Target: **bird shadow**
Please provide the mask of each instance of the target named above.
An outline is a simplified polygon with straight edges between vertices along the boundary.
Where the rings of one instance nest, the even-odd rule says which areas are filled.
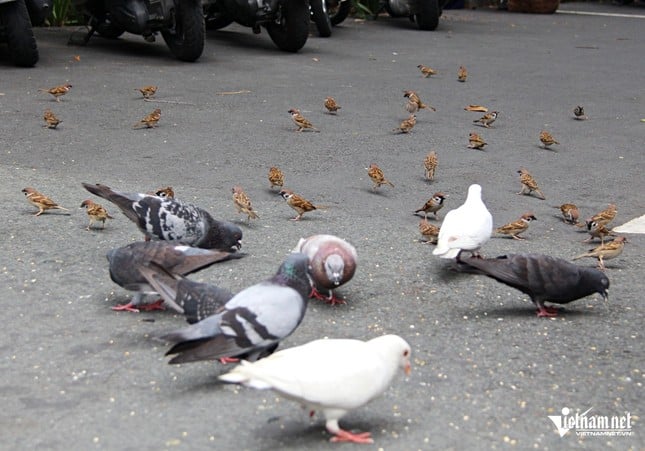
[[[536,144],[535,147],[536,147],[542,150],[546,150],[554,153],[558,153],[558,152],[555,148],[547,147]]]

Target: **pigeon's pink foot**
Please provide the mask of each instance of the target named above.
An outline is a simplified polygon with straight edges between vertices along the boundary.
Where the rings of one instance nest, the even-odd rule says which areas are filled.
[[[366,432],[354,434],[348,431],[340,429],[335,436],[330,439],[331,442],[349,442],[363,444],[370,444],[374,443],[370,432]]]
[[[148,304],[144,304],[139,307],[140,310],[145,311],[163,310],[167,309],[165,308],[163,299],[159,299],[159,300],[153,303]]]
[[[139,309],[135,308],[133,304],[131,303],[127,303],[129,304],[121,304],[111,307],[113,311],[126,311],[135,313],[139,313]]]
[[[219,360],[221,364],[238,363],[239,363],[240,359],[239,358],[231,357],[223,357],[219,359]]]
[[[537,317],[556,317],[559,311],[559,309],[555,307],[550,307],[545,306],[541,307],[538,307]]]
[[[342,304],[346,304],[346,301],[342,299],[335,296],[331,290],[329,292],[329,296],[326,296],[320,293],[316,288],[312,288],[312,290],[309,296],[310,298],[314,298],[330,304],[331,305]]]

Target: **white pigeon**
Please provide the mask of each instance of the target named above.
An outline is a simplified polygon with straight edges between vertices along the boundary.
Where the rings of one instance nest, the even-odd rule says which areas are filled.
[[[441,226],[436,247],[433,251],[433,255],[438,255],[442,258],[456,258],[463,249],[474,253],[491,237],[493,225],[492,217],[481,198],[482,187],[476,183],[469,187],[466,201],[459,207],[447,213]]]
[[[365,342],[352,339],[321,339],[299,346],[280,351],[253,363],[244,361],[230,372],[219,377],[222,381],[239,384],[258,389],[272,389],[289,399],[296,401],[312,410],[321,410],[326,420],[326,428],[333,436],[331,442],[374,443],[369,432],[354,433],[341,429],[338,422],[348,411],[362,406],[383,393],[388,387],[400,368],[409,374],[411,348],[405,340],[396,335],[385,335]]]

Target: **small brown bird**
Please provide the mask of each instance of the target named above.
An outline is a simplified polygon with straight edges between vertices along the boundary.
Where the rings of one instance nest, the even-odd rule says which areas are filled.
[[[473,123],[478,123],[482,124],[483,127],[488,128],[494,123],[498,115],[498,111],[493,111],[484,115],[478,119],[473,121]]]
[[[423,239],[425,239],[424,243],[437,244],[438,236],[440,231],[440,227],[434,225],[428,222],[428,220],[424,218],[419,224],[419,231]]]
[[[374,184],[371,190],[375,190],[381,186],[387,184],[394,188],[394,186],[390,181],[386,179],[383,172],[376,164],[372,163],[368,168],[366,168],[369,176]]]
[[[527,212],[522,215],[518,220],[504,225],[495,229],[496,233],[502,234],[510,236],[514,239],[520,240],[524,240],[524,238],[520,237],[519,234],[525,232],[528,228],[531,221],[537,220],[533,213]]]
[[[311,122],[302,116],[298,109],[291,109],[287,112],[291,115],[293,121],[298,127],[295,131],[300,132],[306,129],[311,130],[315,132],[319,132],[319,130],[314,127]]]
[[[286,189],[282,189],[280,192],[281,196],[285,199],[288,205],[295,210],[299,214],[295,217],[290,219],[297,221],[301,219],[304,213],[316,210],[320,208],[314,205],[306,199],[296,194],[292,190]]]
[[[133,128],[141,128],[141,126],[145,126],[147,128],[154,128],[156,127],[161,116],[161,110],[157,108],[154,111],[147,115],[141,120],[134,125]]]
[[[88,199],[81,202],[80,208],[85,208],[89,219],[89,223],[86,229],[89,231],[92,227],[94,223],[99,222],[102,224],[101,228],[105,228],[105,221],[108,219],[115,219],[111,216],[110,216],[105,208],[99,204]]]
[[[458,75],[457,73],[458,79],[458,81],[463,82],[465,82],[467,78],[468,74],[467,70],[464,66],[460,66],[458,70]]]
[[[542,130],[539,135],[539,138],[545,149],[554,144],[560,144],[548,131],[544,130]]]
[[[435,151],[430,151],[426,156],[424,160],[425,178],[428,180],[434,180],[435,171],[438,166],[438,159],[437,155]]]
[[[545,198],[544,194],[540,190],[536,181],[532,175],[524,168],[522,168],[516,172],[520,173],[521,191],[517,193],[515,193],[519,195],[524,194],[530,195],[533,191],[537,194],[540,199],[544,200]]]
[[[579,212],[578,208],[575,204],[571,203],[565,203],[559,207],[565,222],[571,224],[578,224]]]
[[[411,114],[415,113],[421,109],[429,109],[436,112],[435,108],[422,102],[416,92],[411,90],[404,90],[404,97],[408,99],[407,104],[406,102],[405,109]]]
[[[487,108],[484,106],[473,104],[469,104],[463,109],[467,111],[478,112],[488,112],[488,108]]]
[[[252,208],[250,199],[246,193],[243,190],[241,186],[234,186],[232,189],[233,201],[236,209],[238,213],[242,213],[247,215],[247,221],[250,221],[252,219],[260,219],[256,212]]]
[[[604,260],[612,259],[619,256],[623,251],[627,239],[623,236],[619,236],[610,242],[601,244],[601,245],[583,254],[577,256],[572,259],[575,260],[585,257],[598,258],[598,269],[605,270]]]
[[[57,127],[62,121],[58,119],[52,111],[48,109],[47,108],[44,112],[43,118],[46,123],[44,126],[50,129],[56,129]]]
[[[474,132],[470,132],[472,133],[469,133],[469,143],[468,148],[480,150],[484,148],[487,144],[480,135]]]
[[[615,204],[609,204],[606,209],[592,216],[589,221],[595,222],[602,225],[608,225],[615,218],[617,213],[617,209]]]
[[[39,91],[44,92],[46,92],[52,95],[57,102],[60,102],[62,96],[66,94],[71,90],[72,86],[72,85],[68,83],[63,85],[53,87],[48,89],[39,89]]]
[[[268,179],[270,183],[270,189],[273,189],[274,186],[283,187],[284,183],[284,175],[282,171],[277,167],[273,166],[269,168]]]
[[[595,238],[599,238],[601,241],[601,243],[604,243],[604,238],[607,236],[617,236],[604,225],[593,221],[588,220],[584,223],[590,236],[589,238],[582,241],[586,243],[591,241]]]
[[[414,211],[415,214],[422,212],[424,213],[424,217],[426,220],[429,213],[433,213],[436,220],[438,218],[437,212],[444,206],[444,200],[448,196],[441,192],[437,192],[420,208]]]
[[[166,186],[168,187],[160,188],[154,191],[154,195],[155,195],[164,199],[169,200],[170,200],[175,198],[175,194],[174,189],[170,186]]]
[[[337,104],[336,100],[332,97],[328,95],[325,99],[324,104],[325,107],[330,114],[336,114],[339,109],[341,109],[341,106]]]
[[[578,106],[575,107],[573,111],[575,119],[580,120],[585,120],[588,118],[585,113],[583,107],[578,105]]]
[[[398,128],[393,129],[393,132],[405,133],[409,133],[415,125],[416,123],[416,115],[414,114],[410,114],[410,115],[407,119],[403,120]]]
[[[27,187],[22,189],[22,191],[25,195],[28,202],[37,207],[40,210],[34,216],[39,216],[47,210],[52,209],[58,209],[66,211],[70,211],[69,210],[59,205],[47,196],[39,192],[35,189],[31,187]]]
[[[149,99],[156,94],[158,87],[153,85],[147,85],[149,86],[145,86],[138,88],[134,88],[134,89],[139,91],[142,95],[144,99]]]
[[[420,64],[417,67],[421,72],[424,77],[427,78],[433,75],[436,75],[437,73],[435,70],[427,66]]]

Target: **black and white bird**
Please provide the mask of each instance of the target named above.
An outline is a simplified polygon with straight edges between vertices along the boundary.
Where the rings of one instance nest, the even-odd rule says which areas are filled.
[[[208,249],[215,249],[227,251],[232,251],[241,247],[242,230],[234,224],[215,220],[208,212],[194,205],[174,199],[165,199],[158,196],[141,193],[124,193],[113,190],[105,185],[81,183],[88,191],[115,204],[145,234],[147,240],[156,239]]]
[[[351,339],[319,339],[300,346],[283,350],[254,363],[244,362],[230,372],[218,377],[222,381],[239,384],[258,389],[270,389],[307,407],[312,413],[317,410],[322,412],[325,418],[327,430],[333,435],[331,442],[373,443],[370,432],[354,433],[340,428],[339,420],[349,412],[364,405],[385,392],[399,371],[410,372],[411,347],[404,339],[396,335],[385,335],[365,342]]]
[[[131,301],[127,304],[116,306],[112,309],[137,312],[143,310],[163,309],[163,300],[148,305],[143,302],[146,295],[157,295],[156,291],[141,272],[147,267],[149,271],[160,272],[166,272],[173,275],[186,275],[211,265],[215,263],[233,258],[241,258],[243,254],[195,248],[184,245],[178,245],[163,241],[150,241],[148,242],[135,242],[123,247],[112,249],[107,253],[110,277],[118,285],[135,293]],[[165,303],[182,314],[183,309],[171,300]]]
[[[333,235],[323,234],[317,234],[309,237],[300,239],[293,252],[301,252],[309,257],[314,286],[310,296],[332,304],[345,303],[345,301],[335,296],[332,290],[348,282],[354,275],[356,268],[358,256],[355,247],[342,238]]]
[[[492,236],[493,222],[492,217],[481,198],[482,189],[480,185],[474,184],[469,187],[466,201],[459,207],[447,213],[441,226],[436,247],[432,254],[445,258],[456,258],[464,250],[474,253]]]
[[[271,354],[278,346],[281,340],[289,336],[299,325],[305,314],[308,296],[312,288],[308,256],[300,253],[292,253],[287,257],[273,277],[243,290],[230,299],[217,313],[185,328],[171,332],[160,338],[175,344],[166,355],[178,354],[168,362],[173,364],[206,360],[241,358],[253,361]]]
[[[492,258],[479,258],[473,257],[457,260],[457,267],[459,271],[486,275],[500,282],[517,289],[529,296],[538,309],[537,313],[538,317],[551,317],[557,315],[558,308],[545,306],[545,302],[560,304],[566,304],[591,294],[600,293],[606,302],[608,298],[609,279],[603,272],[595,269],[578,266],[562,259],[540,254],[510,254]]]

